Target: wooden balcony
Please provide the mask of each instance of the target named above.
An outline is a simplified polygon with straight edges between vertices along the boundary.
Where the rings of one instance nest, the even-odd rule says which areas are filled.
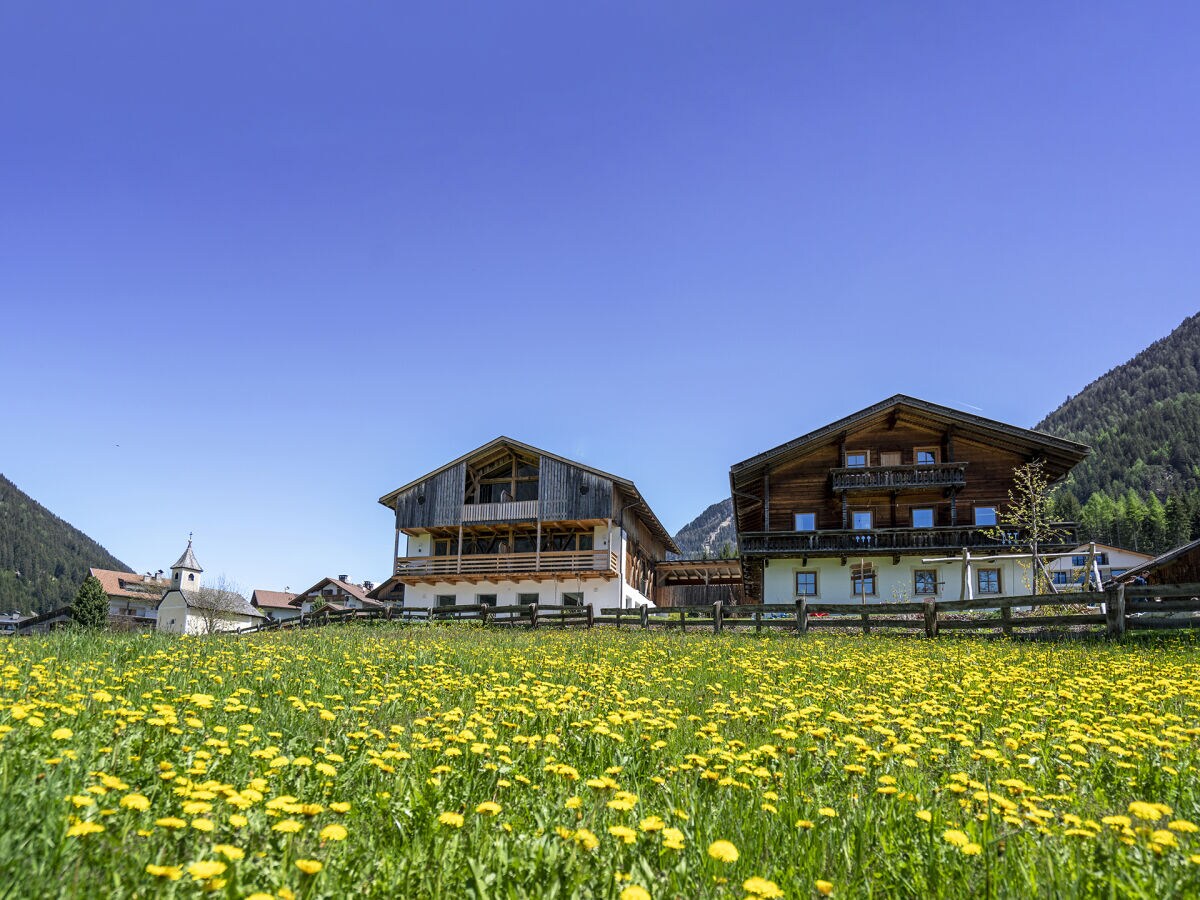
[[[528,520],[536,520],[538,516],[538,500],[515,501],[475,504],[464,504],[462,508],[462,520],[463,524],[510,522]]]
[[[590,577],[613,578],[619,574],[618,555],[606,550],[587,551],[567,551],[423,557],[404,557],[396,559],[395,574],[402,583],[411,584],[457,581],[479,582],[484,581],[548,580],[564,577]]]
[[[1019,546],[1025,541],[1020,529],[1005,529],[1004,535],[997,536],[989,529],[969,526],[878,529],[870,530],[827,530],[803,532],[767,532],[745,533],[740,536],[740,551],[743,557],[768,557],[791,556],[809,557],[927,553],[932,552],[955,552],[964,548],[998,550]],[[1078,547],[1078,526],[1074,523],[1057,523],[1054,527],[1060,530],[1064,536],[1040,546],[1047,551]]]
[[[966,483],[965,471],[967,462],[954,462],[920,465],[915,465],[839,468],[831,470],[832,488],[834,492],[860,490],[892,491],[934,488],[963,487]]]

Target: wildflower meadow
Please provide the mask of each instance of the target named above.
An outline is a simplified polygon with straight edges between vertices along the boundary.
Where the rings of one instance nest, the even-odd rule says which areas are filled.
[[[1200,894],[1200,845],[1196,753],[1200,729],[1200,645],[1187,636],[1124,643],[1040,644],[966,638],[933,641],[885,636],[680,634],[647,632],[486,630],[474,625],[408,626],[383,624],[212,638],[72,633],[0,641],[0,896],[433,897],[759,898],[832,896],[1161,897]]]

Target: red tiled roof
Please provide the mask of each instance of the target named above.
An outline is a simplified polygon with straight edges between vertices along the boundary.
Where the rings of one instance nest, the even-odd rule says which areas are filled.
[[[301,606],[310,593],[320,591],[327,585],[331,585],[340,593],[359,600],[363,602],[364,608],[372,608],[378,605],[373,601],[368,599],[365,591],[361,585],[353,584],[336,579],[327,577],[294,597],[288,604],[294,607]]]
[[[145,580],[145,576],[133,573],[91,568],[88,572],[98,579],[106,593],[111,597],[126,597],[144,599],[165,591],[170,585],[166,579],[157,582]]]
[[[297,596],[296,593],[271,591],[256,589],[252,594],[251,603],[257,607],[264,608],[290,609],[292,600]]]

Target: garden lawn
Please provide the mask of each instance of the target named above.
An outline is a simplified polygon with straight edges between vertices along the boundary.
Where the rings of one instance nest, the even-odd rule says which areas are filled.
[[[1029,644],[993,640],[874,637],[485,630],[473,625],[415,626],[381,624],[235,637],[192,638],[72,633],[0,641],[0,896],[46,896],[469,897],[744,898],[832,896],[1164,897],[1200,894],[1200,845],[1196,755],[1200,731],[1200,644],[1186,636],[1134,643]]]

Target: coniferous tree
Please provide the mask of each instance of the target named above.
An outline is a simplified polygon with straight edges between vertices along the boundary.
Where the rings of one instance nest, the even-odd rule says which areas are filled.
[[[102,628],[108,625],[109,599],[99,579],[90,574],[83,581],[70,608],[74,622],[86,628]]]

